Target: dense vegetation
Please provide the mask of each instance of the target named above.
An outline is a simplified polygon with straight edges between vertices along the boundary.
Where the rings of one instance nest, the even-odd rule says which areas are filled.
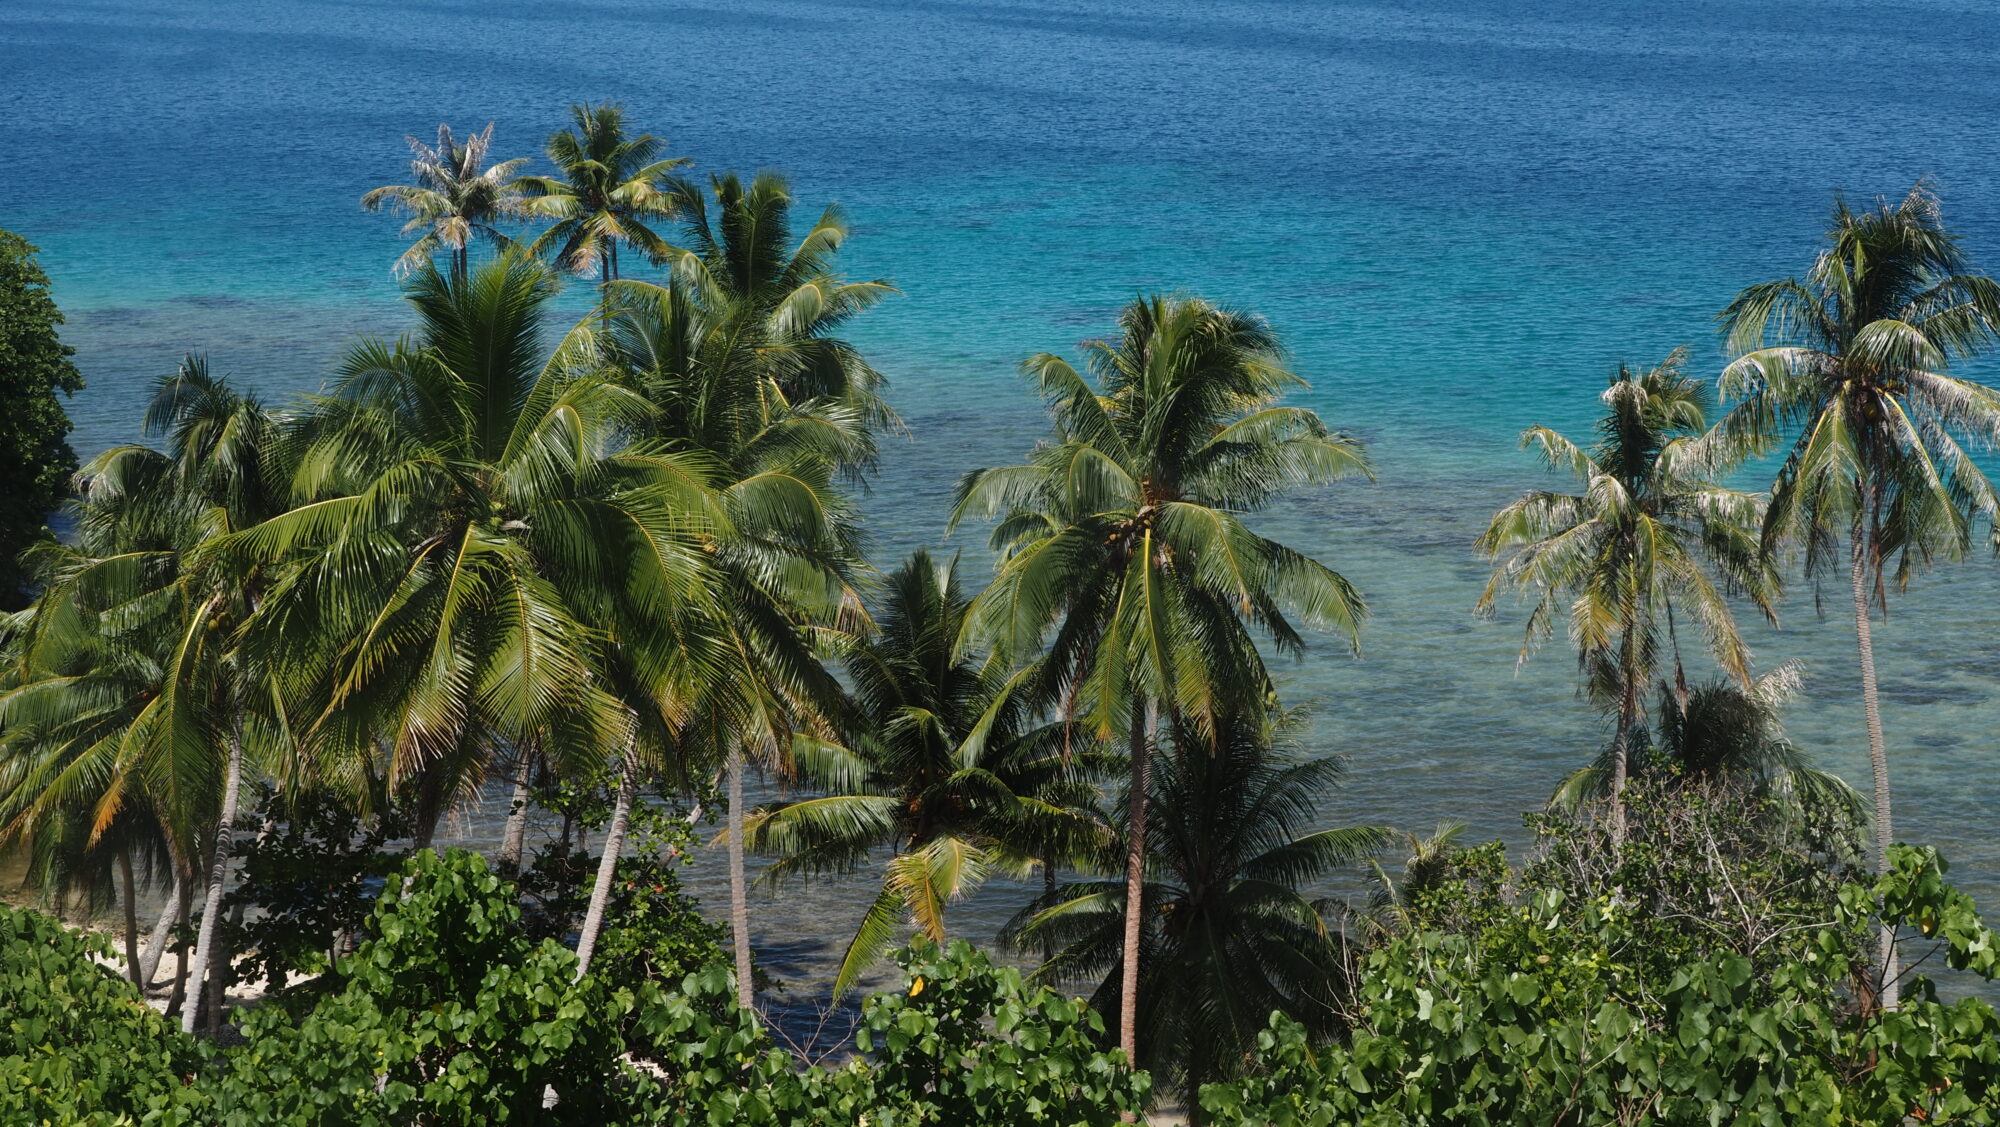
[[[15,609],[23,602],[30,579],[20,560],[26,548],[48,537],[47,516],[65,494],[68,479],[76,468],[76,457],[66,441],[71,426],[58,393],[68,397],[84,386],[70,358],[75,350],[59,341],[58,329],[63,319],[48,292],[49,280],[35,260],[36,248],[15,233],[0,230],[0,399],[8,408],[0,423],[0,608]]]
[[[409,334],[355,344],[317,397],[270,406],[188,359],[156,385],[142,444],[105,451],[75,477],[74,535],[31,552],[36,601],[6,620],[0,686],[0,841],[50,901],[123,908],[120,957],[31,910],[0,916],[0,1110],[33,1121],[236,1123],[1105,1124],[1164,1099],[1217,1124],[1992,1122],[2000,1115],[2000,1018],[1979,998],[1946,1003],[1915,969],[1927,959],[1992,978],[2000,954],[1935,853],[1894,842],[1868,624],[1892,587],[1990,534],[2000,499],[1969,452],[2000,441],[2000,396],[1948,370],[2000,338],[2000,287],[1971,271],[1926,188],[1867,212],[1836,207],[1824,251],[1804,278],[1751,287],[1723,314],[1733,362],[1711,382],[1684,355],[1613,375],[1588,444],[1539,426],[1523,436],[1576,490],[1530,490],[1473,540],[1495,566],[1481,612],[1518,590],[1528,603],[1523,657],[1563,626],[1608,737],[1552,788],[1529,858],[1371,825],[1325,829],[1317,808],[1342,776],[1267,665],[1322,632],[1357,645],[1368,607],[1338,571],[1255,530],[1260,509],[1371,468],[1359,443],[1286,398],[1300,387],[1275,329],[1254,314],[1187,295],[1141,295],[1076,363],[1042,352],[1022,364],[1053,428],[1019,463],[965,473],[951,520],[992,520],[992,580],[925,552],[877,570],[852,495],[899,418],[844,327],[894,290],[838,272],[847,225],[834,208],[805,223],[778,175],[689,177],[661,138],[630,132],[617,106],[580,106],[548,147],[552,176],[489,160],[493,130],[412,144],[412,179],[363,198],[407,213]],[[758,1013],[746,853],[758,852],[772,884],[872,871],[868,910],[833,982],[801,985],[841,997],[894,957],[905,985],[862,1001],[852,1041],[825,1056],[780,1052]],[[1737,616],[1774,613],[1791,576],[1820,577],[1845,537],[1875,778],[1872,805],[1786,740],[1781,715],[1798,670],[1755,670]],[[1042,884],[997,941],[1034,970],[1003,968],[955,934],[950,904],[998,875]],[[718,816],[732,884],[726,928],[704,921],[677,874]],[[431,849],[442,820],[492,791],[511,799],[493,856]],[[566,276],[596,286],[588,315],[557,321]],[[1322,895],[1340,870],[1376,878],[1361,903]],[[743,780],[757,770],[795,785],[751,810]],[[1768,492],[1736,484],[1790,443]],[[149,886],[166,904],[147,935],[137,909]]]

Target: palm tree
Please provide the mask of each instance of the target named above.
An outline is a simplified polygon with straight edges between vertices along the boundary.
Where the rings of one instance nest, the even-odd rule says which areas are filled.
[[[710,754],[727,766],[732,919],[740,1001],[750,1006],[747,884],[743,861],[743,773],[749,757],[775,764],[799,733],[832,738],[838,686],[819,661],[821,632],[860,629],[866,622],[850,578],[859,558],[859,537],[850,505],[834,480],[873,464],[875,431],[899,423],[881,399],[882,379],[838,331],[893,290],[883,281],[852,282],[835,273],[834,260],[849,232],[837,209],[828,208],[801,238],[792,235],[790,191],[782,178],[766,172],[747,184],[733,174],[711,178],[707,190],[683,179],[672,185],[686,249],[671,253],[667,285],[625,281],[606,287],[613,309],[606,345],[628,385],[655,406],[650,432],[670,449],[699,454],[714,462],[733,533],[711,559],[726,581],[718,585],[735,675],[719,680],[694,713],[700,720],[679,736],[681,757],[689,763]]]
[[[1857,213],[1836,199],[1821,251],[1805,276],[1751,285],[1720,315],[1728,346],[1736,356],[1719,381],[1724,398],[1735,401],[1725,421],[1730,430],[1754,440],[1796,434],[1772,489],[1762,535],[1767,552],[1787,543],[1802,546],[1806,573],[1818,578],[1837,565],[1839,537],[1845,535],[1874,791],[1874,830],[1878,867],[1885,868],[1893,833],[1887,759],[1877,691],[1869,608],[1871,599],[1886,608],[1885,569],[1892,556],[1899,588],[1933,558],[1958,558],[1969,545],[1974,519],[2000,509],[1993,486],[1960,441],[1991,445],[2000,439],[2000,393],[1949,373],[1949,362],[1979,354],[2000,338],[2000,283],[1971,271],[1955,236],[1943,227],[1937,197],[1921,182],[1900,202]],[[1882,928],[1882,1001],[1893,1009],[1898,999],[1893,929]]]
[[[123,904],[126,975],[143,989],[138,939],[136,868],[142,867],[149,877],[170,867],[170,851],[157,798],[116,761],[120,737],[158,684],[158,664],[95,627],[94,617],[52,604],[11,615],[6,629],[10,639],[33,633],[33,647],[12,647],[0,700],[0,847],[19,850],[25,861],[24,880],[58,901],[75,895],[98,907],[113,895],[112,869],[116,871],[116,898]],[[37,613],[67,619],[60,627],[33,621]]]
[[[1304,382],[1285,368],[1277,339],[1261,319],[1192,298],[1148,296],[1132,302],[1121,315],[1121,338],[1084,346],[1095,386],[1060,357],[1037,354],[1022,367],[1054,409],[1055,435],[1022,465],[974,471],[960,482],[952,523],[975,513],[1001,518],[991,540],[1002,556],[992,585],[975,600],[969,629],[1009,660],[1034,651],[1049,636],[1043,689],[1065,717],[1076,716],[1107,742],[1121,735],[1130,751],[1125,953],[1119,1018],[1121,1045],[1136,1059],[1148,781],[1152,732],[1163,706],[1175,728],[1214,734],[1219,716],[1259,705],[1270,693],[1270,681],[1247,627],[1261,626],[1282,650],[1297,652],[1304,642],[1285,613],[1357,638],[1363,602],[1347,580],[1307,556],[1252,532],[1241,518],[1286,490],[1367,470],[1358,443],[1330,431],[1315,412],[1277,402]]]
[[[1144,989],[1139,1018],[1149,1032],[1139,1063],[1186,1094],[1189,1113],[1198,1124],[1200,1085],[1239,1074],[1253,1065],[1256,1039],[1275,1010],[1325,1037],[1337,1031],[1343,971],[1341,940],[1306,887],[1380,848],[1391,835],[1377,826],[1312,830],[1319,804],[1338,784],[1343,767],[1337,758],[1302,758],[1293,737],[1300,718],[1228,715],[1213,733],[1173,726],[1170,753],[1159,757],[1147,800],[1149,870],[1141,901]],[[1008,935],[1024,947],[1052,941],[1058,951],[1036,974],[1042,980],[1098,983],[1092,1002],[1105,1011],[1117,1002],[1127,949],[1122,933],[1129,892],[1120,880],[1066,884],[1052,905],[1024,912],[1009,925]]]
[[[282,510],[281,473],[273,468],[278,421],[256,401],[212,377],[201,360],[192,358],[159,384],[146,416],[147,430],[168,437],[166,452],[132,444],[105,452],[84,469],[77,546],[50,550],[44,594],[23,635],[30,662],[25,688],[10,703],[27,722],[21,735],[40,747],[43,768],[14,824],[30,825],[66,804],[89,802],[92,844],[126,815],[155,822],[179,876],[191,883],[195,865],[206,863],[204,912],[191,976],[190,999],[198,1000],[217,960],[217,927],[246,753],[265,760],[284,742],[283,699],[240,642],[268,582],[267,572],[220,550],[230,537]],[[219,974],[209,992],[211,1030],[220,1022]],[[192,1000],[183,1013],[183,1029],[192,1033],[200,1005]]]
[[[674,216],[674,196],[668,185],[668,173],[688,163],[686,158],[658,159],[666,141],[651,134],[626,136],[622,106],[608,103],[596,106],[580,104],[570,107],[574,129],[553,134],[546,151],[560,173],[557,177],[525,176],[518,180],[527,213],[554,221],[532,244],[536,255],[553,250],[561,267],[581,277],[594,273],[604,283],[619,277],[618,249],[623,244],[656,259],[670,254],[670,245],[648,225]]]
[[[296,426],[299,507],[239,537],[242,552],[288,564],[259,617],[259,634],[314,710],[299,728],[324,776],[359,777],[372,769],[380,745],[392,787],[414,786],[417,845],[422,849],[453,799],[478,787],[497,751],[535,741],[557,766],[600,763],[608,749],[627,749],[653,713],[672,712],[703,673],[703,642],[687,623],[708,601],[707,543],[725,524],[701,460],[627,441],[651,411],[642,400],[601,377],[587,338],[547,349],[541,336],[556,283],[541,263],[512,251],[461,280],[423,269],[407,287],[420,330],[398,342],[364,341],[344,360],[333,394],[316,401]]]
[[[1076,865],[1100,853],[1104,844],[1091,778],[1106,768],[1105,756],[1073,743],[1066,725],[1037,725],[1021,690],[1028,677],[956,647],[970,601],[959,586],[956,560],[938,562],[920,550],[888,578],[879,638],[849,642],[844,662],[859,709],[847,747],[811,745],[798,752],[801,775],[825,792],[817,797],[771,803],[746,819],[747,845],[780,858],[765,872],[768,880],[854,871],[887,849],[883,884],[847,948],[833,991],[840,997],[877,960],[905,918],[937,943],[946,941],[945,908],[980,886],[993,870],[1021,876],[1038,866]]]
[[[410,218],[402,233],[420,235],[396,262],[397,273],[407,274],[429,264],[440,249],[450,250],[452,276],[463,279],[469,271],[469,244],[482,238],[499,250],[512,244],[495,224],[521,215],[520,186],[514,177],[527,162],[523,157],[486,166],[494,124],[487,127],[458,142],[447,124],[440,124],[435,148],[414,137],[406,138],[413,155],[410,165],[413,184],[381,186],[364,194],[360,202],[367,211],[393,207]]]
[[[1587,450],[1545,426],[1524,431],[1521,445],[1538,449],[1551,469],[1573,475],[1581,488],[1575,495],[1536,490],[1500,510],[1475,544],[1498,563],[1477,607],[1490,614],[1502,587],[1520,588],[1533,600],[1521,660],[1565,618],[1592,696],[1608,704],[1616,718],[1609,786],[1614,842],[1622,835],[1624,785],[1628,771],[1630,733],[1641,718],[1642,693],[1670,649],[1677,686],[1685,688],[1674,616],[1677,608],[1699,627],[1715,659],[1725,671],[1747,685],[1749,658],[1724,592],[1742,590],[1770,617],[1775,587],[1757,544],[1758,498],[1714,484],[1747,454],[1746,446],[1707,430],[1706,387],[1683,372],[1684,351],[1677,350],[1658,366],[1638,373],[1622,365],[1601,398],[1605,407],[1594,446]]]

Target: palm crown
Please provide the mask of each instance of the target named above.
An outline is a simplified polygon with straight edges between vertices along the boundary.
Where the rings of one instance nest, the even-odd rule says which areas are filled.
[[[363,342],[344,361],[333,394],[318,401],[297,427],[299,507],[245,534],[253,553],[295,561],[262,617],[272,644],[329,658],[291,663],[294,677],[314,685],[317,717],[308,730],[321,754],[363,767],[378,736],[388,742],[392,781],[417,780],[421,838],[456,794],[478,784],[490,756],[504,744],[538,740],[553,755],[597,756],[628,741],[635,714],[673,708],[702,659],[704,635],[686,624],[708,601],[709,544],[726,530],[703,459],[626,442],[650,409],[637,397],[599,375],[585,336],[545,351],[541,335],[554,280],[534,259],[511,253],[461,281],[426,270],[408,288],[422,328],[413,338]]]
[[[1056,432],[1024,465],[974,471],[960,482],[953,523],[975,513],[1001,517],[991,539],[1004,558],[992,587],[975,602],[974,629],[1015,651],[1031,649],[1054,627],[1046,666],[1052,678],[1070,687],[1106,736],[1122,726],[1129,694],[1137,690],[1199,720],[1213,715],[1232,668],[1249,669],[1247,691],[1261,697],[1266,683],[1241,623],[1265,628],[1283,650],[1303,644],[1287,613],[1355,638],[1365,608],[1351,584],[1319,562],[1250,530],[1239,514],[1260,508],[1281,491],[1368,470],[1358,444],[1330,430],[1312,410],[1278,404],[1282,394],[1305,385],[1284,367],[1277,340],[1261,320],[1190,298],[1149,297],[1133,302],[1121,316],[1122,339],[1085,345],[1094,386],[1066,361],[1047,353],[1031,357],[1022,367],[1054,409]]]
[[[503,249],[510,242],[496,224],[521,215],[520,184],[514,177],[527,162],[523,157],[486,166],[494,126],[491,122],[484,130],[470,134],[462,141],[455,139],[448,125],[440,124],[435,148],[410,136],[412,184],[382,186],[363,195],[362,206],[371,211],[393,206],[410,217],[402,233],[421,235],[396,262],[398,273],[410,273],[431,262],[439,249],[449,249],[453,274],[463,277],[468,269],[470,244],[477,238]]]
[[[1873,542],[1871,566],[1878,580],[1883,563],[1895,556],[1899,582],[1934,554],[1957,555],[1969,541],[1972,518],[2000,508],[1993,486],[1959,442],[1960,435],[1988,445],[2000,440],[2000,392],[1949,374],[1950,361],[1975,355],[2000,339],[2000,283],[1970,272],[1955,237],[1942,227],[1936,198],[1921,184],[1899,203],[1857,213],[1836,202],[1826,244],[1804,279],[1790,278],[1747,287],[1722,314],[1729,345],[1739,356],[1723,372],[1720,391],[1733,402],[1726,425],[1746,437],[1769,438],[1783,431],[1796,435],[1774,486],[1764,534],[1772,544],[1791,539],[1805,547],[1808,570],[1818,571],[1838,536],[1860,527]]]
[[[657,259],[669,253],[669,244],[648,224],[673,216],[673,198],[665,183],[670,171],[687,163],[686,158],[658,158],[666,143],[652,134],[626,135],[621,107],[609,103],[596,106],[581,104],[570,107],[574,128],[556,133],[548,142],[548,155],[560,172],[558,177],[526,176],[519,179],[527,213],[554,221],[532,244],[535,254],[553,251],[563,268],[581,276],[592,274],[607,282],[618,277],[618,247],[629,246]]]

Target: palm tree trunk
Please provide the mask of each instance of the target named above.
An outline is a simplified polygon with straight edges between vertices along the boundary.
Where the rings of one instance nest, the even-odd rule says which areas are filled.
[[[139,953],[137,931],[138,926],[135,882],[130,852],[129,848],[120,851],[117,858],[122,886],[124,910],[124,941],[127,976],[134,984],[143,987],[139,977]]]
[[[171,1017],[184,1007],[188,979],[190,970],[188,944],[182,942],[176,945],[177,966],[174,985],[164,1012]],[[180,892],[178,918],[183,921],[191,919],[194,881],[190,879],[183,883]]]
[[[1865,722],[1868,734],[1874,793],[1874,826],[1877,872],[1886,872],[1889,866],[1888,848],[1893,839],[1890,789],[1874,659],[1867,584],[1872,544],[1864,526],[1858,522],[1853,536],[1851,577]],[[1878,958],[1882,976],[1880,1002],[1882,1009],[1894,1009],[1900,1001],[1894,927],[1884,922],[1878,938]]]
[[[1146,819],[1150,779],[1150,741],[1154,703],[1142,697],[1134,701],[1129,740],[1131,764],[1128,803],[1126,894],[1120,1001],[1120,1045],[1129,1061],[1136,1061],[1140,947],[1144,913],[1143,896],[1145,876]]]
[[[634,741],[628,741],[623,759],[612,817],[606,833],[596,879],[579,940],[577,978],[582,978],[587,973],[603,923],[609,893],[615,877],[617,863],[625,835],[636,787],[637,765]]]
[[[728,793],[727,830],[730,891],[730,918],[737,983],[738,1005],[745,1010],[751,1009],[754,1003],[744,851],[743,771],[745,758],[740,750],[730,758],[728,769]]]
[[[1054,907],[1058,886],[1057,877],[1053,861],[1045,858],[1042,865],[1043,889],[1042,911]],[[1043,942],[1043,954],[1045,962],[1053,958],[1055,951],[1053,936],[1045,936]]]
[[[413,847],[416,852],[431,848],[437,825],[443,814],[442,786],[436,781],[435,772],[426,771],[419,780],[416,807],[413,813]]]
[[[1622,846],[1626,832],[1626,812],[1624,795],[1629,775],[1629,750],[1630,734],[1636,722],[1638,696],[1635,625],[1627,624],[1621,650],[1621,695],[1612,755],[1611,804],[1611,836],[1614,849]]]
[[[173,883],[165,905],[151,933],[139,963],[137,981],[143,991],[150,985],[157,971],[159,962],[166,949],[167,941],[175,925],[181,921],[187,885],[177,866]]]
[[[535,753],[531,744],[525,744],[518,749],[513,782],[512,800],[506,822],[500,854],[501,870],[510,875],[518,875],[524,860],[527,813],[530,799]]]
[[[239,706],[228,743],[222,806],[219,816],[204,905],[204,912],[190,979],[187,1002],[182,1014],[182,1031],[189,1034],[195,1032],[197,1002],[206,978],[215,961],[216,942],[220,933],[219,920],[237,811],[243,750],[243,716]]]

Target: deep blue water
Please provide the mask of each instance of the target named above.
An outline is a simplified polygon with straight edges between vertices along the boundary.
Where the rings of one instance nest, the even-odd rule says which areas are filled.
[[[1264,312],[1289,340],[1313,406],[1371,442],[1381,480],[1287,503],[1265,525],[1347,572],[1375,607],[1361,662],[1330,641],[1287,674],[1290,697],[1317,710],[1316,744],[1351,757],[1351,782],[1326,817],[1427,829],[1443,818],[1467,821],[1475,838],[1520,837],[1519,818],[1602,738],[1559,641],[1517,675],[1518,613],[1481,623],[1470,612],[1485,572],[1468,547],[1486,514],[1540,477],[1513,437],[1532,422],[1583,431],[1607,371],[1689,343],[1697,371],[1720,368],[1713,316],[1741,285],[1803,269],[1833,192],[1865,200],[1931,176],[1976,259],[2000,270],[1999,11],[1984,3],[1444,1],[1395,4],[976,2],[668,3],[28,2],[0,7],[0,145],[10,171],[0,222],[40,244],[91,387],[72,404],[81,454],[133,438],[145,383],[190,348],[273,397],[311,387],[355,334],[395,328],[396,221],[358,210],[361,192],[403,176],[403,135],[495,122],[499,155],[535,155],[572,100],[612,98],[705,170],[783,168],[809,210],[837,200],[856,222],[847,268],[902,288],[853,333],[890,377],[913,438],[892,445],[868,503],[882,560],[941,537],[946,491],[964,468],[1016,459],[1044,425],[1013,371],[1021,356],[1106,332],[1120,303],[1145,288],[1185,289]],[[2000,849],[1993,836],[1999,565],[1982,558],[1924,579],[1883,630],[1881,658],[1901,836],[1944,844],[1975,891],[2000,898]],[[1760,660],[1806,659],[1810,694],[1790,719],[1796,740],[1856,783],[1867,783],[1849,624],[1818,618],[1803,586],[1787,606],[1783,632],[1757,631]],[[764,911],[767,942],[803,957],[859,910],[857,889],[835,887]],[[968,931],[988,930],[1012,906],[997,894],[966,909]]]

